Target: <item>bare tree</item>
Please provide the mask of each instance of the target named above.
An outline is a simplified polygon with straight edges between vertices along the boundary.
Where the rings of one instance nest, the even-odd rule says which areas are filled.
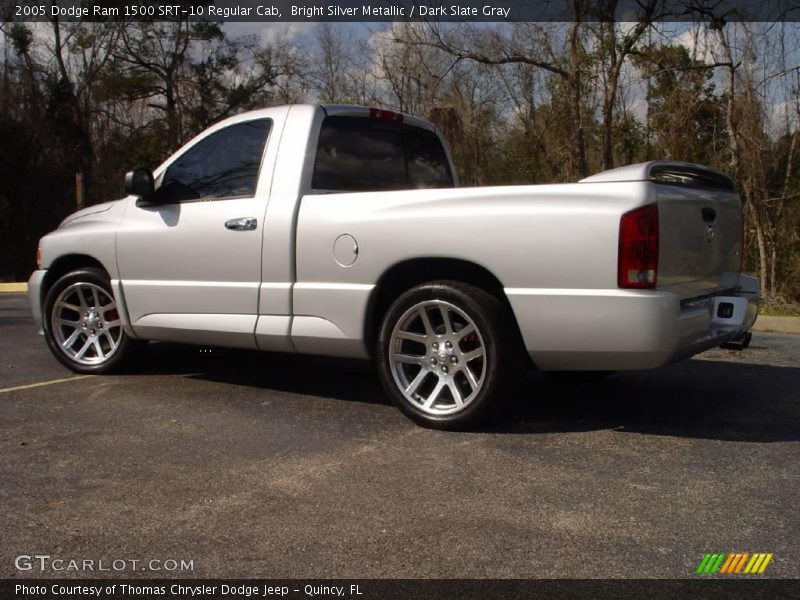
[[[347,81],[350,63],[345,40],[340,30],[334,24],[327,22],[319,23],[316,34],[317,56],[311,71],[311,76],[320,101],[326,103],[340,103],[347,102],[350,98]]]
[[[596,36],[596,64],[599,72],[602,89],[601,115],[602,121],[602,169],[610,169],[614,167],[614,149],[613,136],[615,112],[622,70],[629,56],[638,51],[637,46],[647,31],[666,12],[660,0],[650,0],[638,3],[641,9],[637,15],[637,21],[621,24],[616,21],[616,13],[620,0],[605,0],[598,4],[594,16],[599,20],[591,26]]]
[[[418,35],[404,43],[437,48],[451,55],[457,61],[474,61],[482,64],[497,66],[516,64],[524,64],[545,71],[559,80],[565,96],[567,111],[566,119],[570,124],[570,155],[566,175],[587,176],[589,171],[586,152],[585,112],[584,111],[587,69],[584,35],[586,31],[582,18],[585,13],[581,0],[573,0],[575,20],[564,29],[564,24],[515,23],[511,28],[499,27],[492,30],[469,28],[444,28],[436,24],[430,24],[423,35]]]

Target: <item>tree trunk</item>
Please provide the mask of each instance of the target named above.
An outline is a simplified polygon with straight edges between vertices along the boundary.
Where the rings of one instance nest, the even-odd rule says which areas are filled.
[[[765,300],[769,298],[769,291],[770,287],[768,278],[769,274],[767,258],[768,255],[765,235],[761,221],[755,206],[751,206],[749,212],[751,216],[755,231],[758,254],[759,276],[763,295]]]
[[[94,158],[93,145],[87,118],[82,109],[80,99],[76,93],[75,88],[67,70],[62,53],[64,47],[61,38],[61,30],[59,21],[57,17],[52,21],[55,46],[54,50],[58,71],[68,93],[69,110],[72,114],[72,118],[76,127],[77,157],[77,171],[82,179],[85,196],[82,200],[87,204],[92,204],[92,175]]]
[[[602,112],[603,126],[602,157],[603,169],[606,170],[614,168],[613,144],[613,106],[615,99],[615,89],[608,90],[610,84],[606,84]]]
[[[619,58],[617,54],[615,23],[612,19],[612,21],[600,24],[600,43],[604,46],[609,55],[609,61],[603,93],[602,118],[602,161],[604,170],[612,169],[614,165],[613,144],[614,107],[619,77]]]
[[[589,173],[586,155],[585,138],[585,133],[583,125],[581,101],[582,103],[581,82],[581,51],[579,35],[580,31],[580,21],[576,21],[572,25],[570,33],[570,46],[571,76],[565,79],[569,94],[571,103],[569,116],[573,123],[571,148],[572,162],[572,171],[577,173],[580,178],[588,177]]]
[[[178,148],[180,140],[179,122],[177,112],[176,101],[172,83],[171,77],[167,77],[165,83],[165,103],[167,127],[167,139],[169,152],[173,152]]]

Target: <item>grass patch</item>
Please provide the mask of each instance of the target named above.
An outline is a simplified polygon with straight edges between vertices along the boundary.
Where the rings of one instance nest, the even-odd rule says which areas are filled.
[[[784,304],[778,305],[766,304],[761,307],[760,314],[767,316],[796,317],[800,317],[800,310],[794,307],[788,306]]]

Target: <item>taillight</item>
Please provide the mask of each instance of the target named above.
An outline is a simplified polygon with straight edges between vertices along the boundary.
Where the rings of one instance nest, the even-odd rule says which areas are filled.
[[[36,258],[36,263],[37,269],[41,269],[42,261],[42,253],[41,246],[40,243],[37,247]]]
[[[618,285],[622,288],[656,288],[657,277],[659,242],[659,232],[658,209],[656,203],[623,214],[620,223],[618,269]]]
[[[369,108],[369,117],[372,119],[385,120],[390,121],[394,121],[402,123],[404,120],[403,114],[377,108]]]

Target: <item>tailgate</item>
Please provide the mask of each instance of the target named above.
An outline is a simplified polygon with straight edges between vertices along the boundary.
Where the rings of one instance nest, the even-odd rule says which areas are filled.
[[[742,222],[742,204],[732,181],[721,173],[695,165],[661,163],[650,170],[650,179],[654,182],[659,213],[659,251],[658,288],[673,291],[682,299],[694,298],[733,289],[738,286],[740,266]]]

